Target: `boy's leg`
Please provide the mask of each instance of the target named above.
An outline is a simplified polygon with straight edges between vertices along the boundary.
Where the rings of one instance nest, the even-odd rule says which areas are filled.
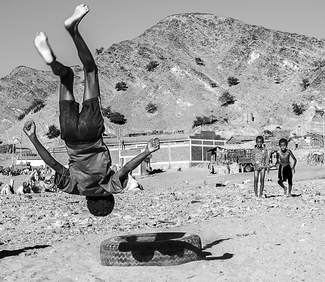
[[[292,179],[293,177],[291,167],[289,167],[290,171],[288,171],[288,186],[287,195],[288,197],[292,196],[291,191],[292,193],[292,185],[293,187]]]
[[[258,197],[258,184],[259,172],[258,170],[254,170],[254,192],[256,197]]]
[[[74,101],[73,90],[73,79],[74,75],[72,69],[63,65],[57,61],[55,56],[49,44],[47,36],[42,31],[36,34],[34,42],[36,48],[46,63],[46,64],[50,65],[54,74],[60,77],[60,94],[59,99],[62,100]]]
[[[65,27],[71,36],[73,40],[78,51],[78,55],[84,67],[85,83],[83,102],[93,98],[98,98],[100,94],[99,90],[98,73],[97,67],[93,57],[85,42],[79,33],[78,26],[80,22],[83,18],[89,11],[88,5],[80,4],[82,5],[77,6],[73,15],[64,22]]]
[[[260,187],[258,195],[260,197],[264,196],[263,195],[264,186],[265,176],[265,169],[263,168],[260,173]]]
[[[283,178],[284,180],[283,173],[283,169],[282,165],[279,166],[278,175],[278,183],[280,186],[281,187],[282,187],[284,191],[284,195],[285,195],[287,190],[284,184],[283,183]]]
[[[285,185],[284,186],[283,181],[279,180],[278,181],[278,185],[279,183],[280,187],[282,187],[284,191],[284,195],[285,194],[287,193],[287,189]]]
[[[73,142],[78,141],[78,128],[79,104],[75,102],[73,94],[73,86],[74,74],[72,69],[64,65],[57,61],[55,56],[48,42],[48,39],[44,33],[40,31],[36,36],[34,43],[38,51],[43,58],[46,63],[51,67],[54,74],[60,77],[60,92],[59,96],[60,106],[60,117],[59,117],[61,133],[61,138],[66,141]]]

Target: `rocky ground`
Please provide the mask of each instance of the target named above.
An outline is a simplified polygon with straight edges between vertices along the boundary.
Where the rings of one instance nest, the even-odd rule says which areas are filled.
[[[110,216],[102,218],[95,218],[88,212],[84,198],[59,193],[32,194],[21,196],[16,195],[0,196],[0,281],[198,281],[325,281],[325,268],[323,262],[325,258],[324,237],[325,224],[323,220],[325,211],[324,171],[322,166],[308,166],[300,161],[294,181],[294,197],[290,198],[282,196],[283,192],[276,183],[277,171],[271,171],[268,177],[273,181],[266,181],[265,198],[256,200],[253,193],[251,173],[221,176],[208,174],[207,170],[196,168],[180,171],[172,170],[139,179],[145,189],[134,191],[115,196],[115,208]],[[204,251],[207,255],[204,259],[176,266],[150,267],[115,267],[101,266],[99,258],[99,246],[102,241],[113,236],[135,233],[156,232],[161,231],[184,231],[201,236]],[[23,175],[15,179],[17,184],[23,180]],[[215,186],[230,181],[226,186]],[[8,180],[4,176],[2,182]]]

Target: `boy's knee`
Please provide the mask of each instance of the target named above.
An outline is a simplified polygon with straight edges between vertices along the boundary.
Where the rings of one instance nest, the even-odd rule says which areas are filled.
[[[82,68],[85,70],[83,71],[87,73],[92,73],[97,74],[98,72],[98,68],[96,64],[94,63],[90,63],[88,64]]]
[[[63,71],[60,73],[59,74],[61,80],[66,81],[68,80],[73,81],[74,75],[74,73],[71,67],[65,67]]]

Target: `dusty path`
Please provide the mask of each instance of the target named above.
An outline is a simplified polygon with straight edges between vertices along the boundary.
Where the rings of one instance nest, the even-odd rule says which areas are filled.
[[[257,199],[253,196],[252,182],[242,185],[243,180],[252,179],[252,174],[243,174],[227,176],[210,176],[204,169],[190,169],[179,172],[170,171],[143,178],[144,191],[130,192],[116,197],[116,206],[111,216],[101,219],[90,217],[82,197],[49,193],[40,195],[1,197],[0,228],[0,281],[173,281],[325,281],[325,265],[324,233],[325,199],[323,172],[323,167],[309,167],[299,164],[294,182],[294,193],[299,196],[291,198],[283,197],[276,183],[276,171],[271,171],[270,176],[274,181],[266,182],[266,199]],[[110,237],[123,234],[165,231],[184,231],[197,234],[201,237],[205,252],[211,253],[203,260],[172,267],[104,267],[99,264],[99,246],[101,241]],[[226,187],[215,187],[215,183],[226,180],[231,181]]]

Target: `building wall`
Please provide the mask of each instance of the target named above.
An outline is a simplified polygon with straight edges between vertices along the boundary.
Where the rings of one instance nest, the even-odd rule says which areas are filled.
[[[154,169],[166,169],[178,167],[190,167],[190,152],[189,141],[185,142],[175,142],[165,143],[161,144],[160,149],[152,154],[150,161],[151,161],[151,167]],[[112,160],[112,164],[118,164],[118,148],[114,148],[110,150]],[[139,148],[145,149],[144,145],[136,147]],[[133,145],[132,148],[136,148]],[[126,148],[127,151],[127,145]]]
[[[16,161],[16,165],[27,165],[27,163],[31,163],[29,164],[33,167],[34,166],[38,167],[42,166],[45,167],[45,162],[42,160],[23,160],[23,159],[21,160],[17,159]]]
[[[211,158],[211,152],[208,152],[209,149],[212,149],[219,145],[223,145],[227,142],[223,140],[191,140],[191,162],[196,164],[202,162],[206,162],[210,160]]]
[[[151,162],[151,166],[154,168],[159,168],[160,165],[162,169],[163,168],[188,167],[190,167],[190,146],[188,141],[187,143],[179,144],[168,144],[161,146],[160,150],[152,154]]]
[[[191,139],[185,139],[181,140],[161,141],[160,149],[152,154],[151,162],[151,166],[153,169],[157,168],[165,169],[182,167],[183,168],[187,168],[191,167],[191,163],[204,163],[210,160],[210,152],[206,152],[218,145],[224,145],[226,141],[222,140]],[[52,155],[60,162],[64,165],[68,165],[68,157],[65,148],[52,152]],[[116,165],[119,164],[119,151],[117,145],[108,145],[112,161],[112,165]],[[147,143],[140,143],[136,144],[125,144],[124,150],[137,148],[140,149],[145,149]]]

